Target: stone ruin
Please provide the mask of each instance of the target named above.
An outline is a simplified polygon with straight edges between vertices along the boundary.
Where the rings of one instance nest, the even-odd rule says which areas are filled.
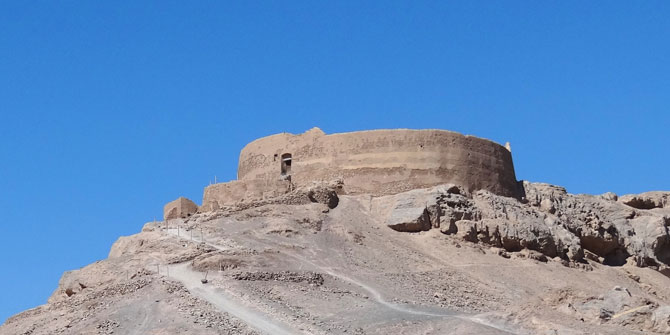
[[[327,135],[317,127],[302,134],[281,133],[258,139],[246,145],[240,153],[237,180],[209,185],[205,188],[200,211],[206,212],[239,203],[269,199],[284,195],[297,188],[318,184],[339,183],[342,192],[348,194],[360,194],[385,195],[450,183],[460,185],[469,192],[483,189],[499,195],[515,197],[519,195],[511,154],[507,148],[488,140],[443,130],[417,130],[403,129],[362,131]],[[194,208],[190,203],[186,209],[181,198],[165,206],[164,216],[173,218],[194,213]]]
[[[536,252],[539,258],[558,258],[578,266],[586,259],[609,265],[622,265],[630,261],[638,266],[654,267],[670,276],[670,192],[650,192],[619,197],[611,192],[598,196],[569,194],[562,187],[516,180],[509,142],[503,146],[488,140],[442,130],[374,130],[327,135],[317,127],[298,135],[283,133],[258,139],[246,145],[240,153],[237,180],[206,186],[201,207],[186,198],[180,198],[166,205],[164,211],[164,219],[185,218],[197,212],[210,212],[225,208],[245,208],[269,203],[296,204],[319,202],[333,208],[337,206],[339,194],[371,194],[370,209],[390,228],[400,232],[417,232],[436,229],[465,241],[500,248],[500,254],[523,251]]]
[[[167,220],[181,218],[186,218],[197,212],[199,208],[194,202],[184,197],[180,197],[175,200],[170,202],[164,206],[164,219]]]

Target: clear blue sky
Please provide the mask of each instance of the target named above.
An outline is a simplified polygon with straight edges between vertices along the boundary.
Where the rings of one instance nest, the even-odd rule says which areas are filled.
[[[0,320],[24,309],[43,303],[55,288],[62,272],[105,258],[117,236],[137,233],[144,222],[161,217],[163,204],[183,194],[200,203],[203,187],[216,177],[221,181],[235,178],[239,149],[257,137],[284,131],[299,133],[317,125],[328,133],[377,128],[442,128],[511,143],[518,178],[564,185],[571,193],[629,193],[670,188],[670,3],[666,1],[495,1],[425,2],[295,1],[251,2],[197,1],[197,5],[188,2],[4,1],[0,5],[0,261]]]

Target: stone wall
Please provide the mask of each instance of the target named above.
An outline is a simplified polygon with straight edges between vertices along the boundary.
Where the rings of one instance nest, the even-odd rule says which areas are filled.
[[[206,187],[204,191],[201,211],[212,211],[227,205],[232,205],[239,202],[261,200],[279,196],[290,191],[291,185],[288,180],[281,180],[276,178],[272,179],[237,180],[225,183],[212,184]]]
[[[262,180],[277,180],[281,178],[282,157],[286,154],[291,154],[290,180],[297,186],[304,186],[316,181],[343,180],[346,193],[390,194],[447,183],[459,184],[469,191],[484,189],[503,196],[517,196],[517,183],[510,151],[498,144],[488,140],[443,130],[375,130],[327,135],[316,127],[303,134],[297,135],[285,133],[269,136],[253,141],[243,148],[240,155],[238,177],[239,181]]]
[[[183,197],[179,197],[179,198],[169,203],[164,206],[164,219],[166,220],[180,218],[185,218],[189,216],[198,211],[198,206],[192,201],[188,199]]]

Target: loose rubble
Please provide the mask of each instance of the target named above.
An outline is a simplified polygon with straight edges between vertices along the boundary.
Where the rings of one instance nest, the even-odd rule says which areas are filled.
[[[279,281],[297,283],[305,282],[312,285],[319,286],[323,285],[324,279],[321,274],[311,272],[299,273],[287,271],[283,271],[281,272],[245,272],[237,273],[232,276],[235,280],[256,281]]]

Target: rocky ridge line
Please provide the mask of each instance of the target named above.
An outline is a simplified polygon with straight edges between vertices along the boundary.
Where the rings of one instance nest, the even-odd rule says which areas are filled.
[[[618,197],[612,193],[595,196],[570,194],[562,187],[547,184],[522,182],[524,196],[520,200],[496,195],[486,191],[478,191],[470,195],[457,185],[443,185],[428,189],[422,189],[373,199],[371,207],[382,214],[388,227],[401,232],[416,232],[436,229],[466,241],[500,248],[507,252],[516,252],[526,249],[536,251],[547,257],[558,257],[568,265],[585,264],[585,258],[607,265],[619,266],[629,262],[641,267],[652,267],[670,276],[670,209],[668,205],[670,193],[654,192]]]

